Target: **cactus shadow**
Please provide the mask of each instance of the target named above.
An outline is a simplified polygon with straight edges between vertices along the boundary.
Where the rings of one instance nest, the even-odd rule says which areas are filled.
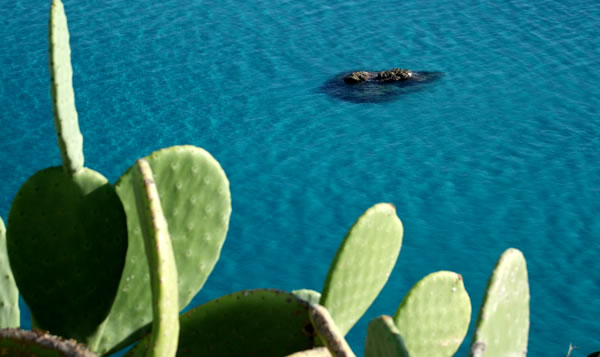
[[[414,79],[404,81],[387,83],[379,83],[375,81],[368,81],[352,85],[346,84],[343,80],[344,76],[353,71],[348,71],[337,74],[325,82],[320,88],[320,92],[324,93],[336,99],[354,103],[383,103],[393,101],[404,95],[424,90],[440,79],[444,76],[444,72],[428,71],[413,71]]]

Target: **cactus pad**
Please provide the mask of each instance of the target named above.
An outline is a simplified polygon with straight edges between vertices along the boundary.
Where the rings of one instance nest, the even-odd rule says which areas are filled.
[[[355,357],[354,354],[333,320],[327,309],[320,305],[316,304],[309,305],[309,314],[311,322],[315,329],[317,335],[333,356],[340,357]]]
[[[54,108],[54,120],[58,138],[58,142],[63,162],[63,166],[68,173],[74,173],[83,168],[84,161],[83,150],[83,138],[79,128],[77,110],[76,112],[72,77],[73,73],[71,64],[68,26],[63,4],[60,0],[53,0],[50,11],[49,36],[50,52],[49,56],[51,79],[51,92]]]
[[[475,357],[488,356],[525,356],[527,351],[529,324],[529,299],[530,301],[528,278],[526,263],[524,256],[519,250],[512,248],[505,251],[500,258],[489,280],[487,289],[478,319],[477,326],[473,338],[470,355]]]
[[[3,220],[0,217],[0,328],[17,327],[20,325],[20,312],[18,304],[18,292],[10,266],[6,249],[6,231]]]
[[[363,214],[352,227],[344,239],[330,267],[322,292],[320,304],[328,309],[342,334],[345,335],[364,313],[375,299],[387,281],[395,264],[401,248],[403,233],[403,226],[397,215],[393,205],[382,203],[372,207]]]
[[[247,356],[278,357],[311,348],[313,338],[308,313],[308,304],[289,293],[276,290],[260,289],[242,291],[216,299],[187,312],[180,317],[180,336],[177,356]],[[148,342],[146,337],[128,356],[136,355],[136,350]]]
[[[319,292],[309,289],[298,289],[300,290],[296,290],[292,291],[292,294],[310,304],[318,304],[320,299],[321,295]]]
[[[121,203],[113,188],[102,175],[85,167],[72,177],[58,166],[37,172],[20,189],[11,207],[7,223],[7,246],[12,270],[20,292],[30,308],[40,328],[48,330],[55,334],[85,342],[107,315],[116,293],[123,267],[127,245],[126,219]]]
[[[404,341],[411,357],[441,357],[452,356],[457,351],[467,332],[471,315],[471,306],[470,299],[464,287],[462,276],[453,272],[441,271],[428,275],[413,286],[401,303],[393,318],[397,328]]]
[[[8,328],[6,329],[0,329],[0,357],[18,357],[22,356],[33,357],[97,357],[97,355],[86,349],[83,345],[79,344],[72,340],[67,340],[38,330],[34,331],[30,331],[18,329]]]
[[[368,327],[365,348],[365,357],[409,357],[408,351],[400,334],[394,323],[393,319],[390,316],[384,315],[374,319],[370,322]]]
[[[217,261],[227,232],[231,208],[231,200],[228,180],[218,162],[208,153],[202,149],[192,146],[176,146],[155,152],[145,158],[151,166],[164,214],[167,220],[177,266],[180,309],[184,308],[202,287]],[[99,346],[96,351],[103,354],[120,348],[136,340],[145,330],[152,319],[150,280],[141,231],[137,217],[131,168],[117,182],[116,189],[125,209],[129,234],[129,246],[125,266],[118,293],[102,335]]]
[[[307,350],[301,351],[291,354],[285,357],[330,357],[332,356],[328,349],[325,347],[317,347]]]
[[[153,320],[151,341],[146,356],[151,357],[171,357],[176,355],[179,330],[179,319],[177,274],[174,256],[166,220],[163,214],[160,201],[151,170],[146,160],[140,158],[137,165],[137,170],[132,171],[135,190],[136,205],[139,216],[141,230],[143,234],[150,274],[153,299]]]

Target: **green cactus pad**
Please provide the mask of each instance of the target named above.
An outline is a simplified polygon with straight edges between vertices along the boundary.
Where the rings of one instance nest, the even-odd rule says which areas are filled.
[[[311,322],[314,327],[317,334],[321,341],[328,349],[332,356],[339,357],[355,357],[354,354],[333,320],[333,319],[325,307],[315,304],[309,305],[309,315]]]
[[[153,315],[152,334],[149,348],[146,357],[171,357],[176,355],[179,330],[179,319],[177,273],[174,256],[166,220],[163,214],[160,200],[149,164],[143,159],[139,159],[137,165],[137,170],[132,171],[135,190],[136,205],[144,240],[151,279],[153,302]]]
[[[36,172],[20,189],[11,207],[7,223],[7,246],[12,270],[19,290],[35,317],[39,327],[50,331],[55,334],[87,343],[87,338],[92,335],[107,315],[115,296],[123,268],[127,246],[126,220],[122,205],[113,188],[102,175],[85,167],[72,177],[59,167],[55,167]]]
[[[308,314],[308,304],[291,294],[282,291],[266,289],[242,291],[216,299],[187,312],[180,317],[180,336],[177,356],[244,356],[279,357],[312,347],[312,328]],[[135,356],[139,348],[145,348],[148,338],[146,338],[126,356]]]
[[[67,20],[62,2],[58,0],[53,0],[50,11],[49,36],[50,52],[49,56],[51,79],[51,92],[54,108],[54,120],[58,138],[58,142],[65,170],[71,174],[82,169],[84,164],[83,147],[83,138],[79,128],[77,112],[75,106],[74,92],[72,82],[73,73],[71,63],[71,54],[69,42],[69,34]]]
[[[410,356],[415,357],[440,357],[451,356],[457,351],[467,332],[471,315],[471,306],[470,299],[464,287],[462,277],[454,272],[440,271],[428,275],[413,286],[401,303],[393,318],[397,328],[404,341]]]
[[[345,237],[330,267],[322,292],[320,304],[326,307],[333,317],[341,333],[345,335],[370,306],[385,284],[394,267],[402,245],[403,229],[402,223],[397,216],[394,205],[382,203],[369,208],[355,223]]]
[[[393,319],[390,316],[384,315],[374,319],[370,322],[368,327],[365,348],[365,357],[409,357],[408,351],[400,334],[394,323]]]
[[[525,356],[527,351],[529,324],[529,303],[530,299],[527,268],[525,258],[519,250],[512,248],[504,252],[497,263],[488,283],[486,294],[479,315],[477,325],[473,338],[470,355],[474,357],[491,356]]]
[[[309,289],[298,289],[300,290],[296,290],[292,291],[292,295],[293,294],[297,297],[309,303],[310,304],[318,304],[320,299],[321,295],[319,292]]]
[[[145,158],[152,169],[164,214],[167,220],[175,256],[178,274],[179,307],[184,308],[202,287],[217,261],[227,232],[231,208],[231,200],[228,180],[218,162],[208,153],[202,149],[192,146],[178,146],[157,151]],[[96,351],[103,354],[114,351],[134,341],[145,332],[152,319],[150,281],[141,232],[137,216],[131,168],[118,181],[116,189],[125,209],[129,234],[129,248],[118,294],[108,319],[99,345]]]
[[[3,220],[0,217],[0,301],[0,328],[19,327],[20,323],[20,312],[18,304],[18,291],[10,266],[6,249],[6,231]]]
[[[97,355],[88,350],[82,345],[77,343],[73,340],[67,340],[47,333],[39,330],[33,331],[22,330],[20,329],[6,328],[8,329],[0,329],[0,357],[93,357],[97,357]]]
[[[325,347],[318,347],[311,349],[297,352],[286,356],[287,357],[330,357],[332,356],[328,349]]]

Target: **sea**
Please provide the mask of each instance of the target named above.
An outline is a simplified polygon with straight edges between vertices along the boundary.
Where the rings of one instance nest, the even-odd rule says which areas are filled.
[[[139,158],[166,146],[189,144],[205,148],[220,162],[230,181],[233,208],[228,235],[218,264],[191,306],[243,289],[262,288],[321,290],[331,261],[347,230],[366,209],[379,202],[394,203],[405,230],[401,254],[384,290],[346,337],[357,355],[363,355],[367,323],[379,314],[393,315],[408,289],[428,273],[447,269],[462,275],[473,306],[473,322],[458,355],[466,356],[488,279],[500,254],[509,247],[521,249],[527,261],[531,298],[529,356],[566,356],[570,343],[577,347],[571,356],[584,356],[600,349],[600,27],[600,2],[596,0],[454,0],[302,0],[239,1],[227,0],[64,0],[70,28],[75,93],[87,167],[103,173],[112,183]],[[50,0],[17,0],[0,2],[0,214],[6,221],[12,200],[22,183],[36,171],[60,164],[50,101],[47,34]],[[377,71],[397,67],[439,74],[434,81],[413,87],[388,86],[381,91],[353,93],[354,87],[340,86],[340,75],[357,70]],[[23,327],[31,326],[29,314],[23,304]]]

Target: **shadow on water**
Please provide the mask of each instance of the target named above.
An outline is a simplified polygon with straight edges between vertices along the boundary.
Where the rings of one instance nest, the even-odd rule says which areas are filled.
[[[443,72],[424,71],[413,71],[413,79],[404,81],[385,83],[379,83],[375,81],[368,81],[352,85],[346,84],[342,79],[351,72],[344,72],[336,75],[324,83],[320,88],[321,92],[325,93],[337,99],[355,103],[382,103],[392,101],[403,95],[423,90],[432,85],[431,83],[436,81],[445,75]]]

